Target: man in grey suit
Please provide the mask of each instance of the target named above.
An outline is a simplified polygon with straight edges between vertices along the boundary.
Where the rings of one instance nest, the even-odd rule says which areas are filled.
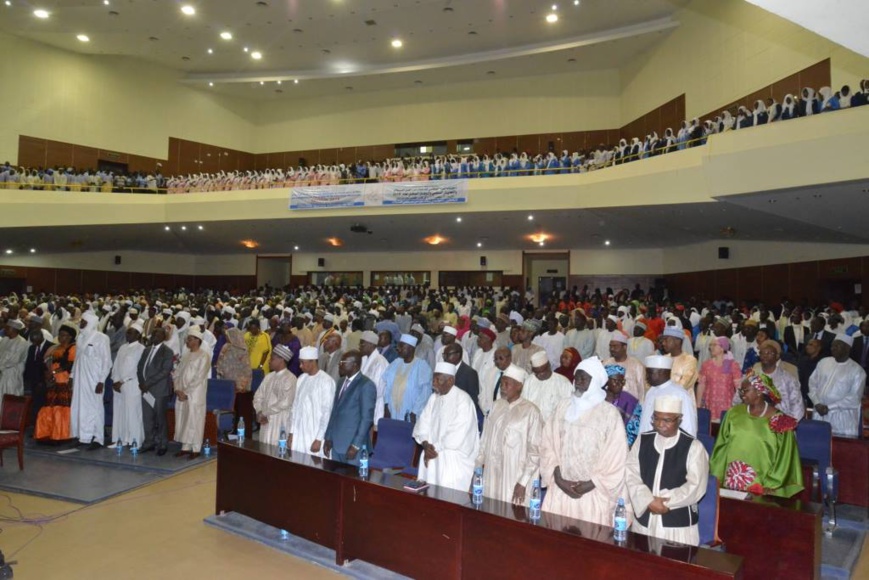
[[[324,437],[324,453],[326,457],[340,462],[358,465],[358,453],[364,444],[371,450],[370,436],[377,393],[374,383],[360,372],[362,356],[359,350],[352,350],[343,354],[339,364],[340,378],[328,425]]]
[[[157,327],[152,333],[149,347],[145,349],[140,359],[137,371],[139,387],[142,392],[142,412],[145,437],[140,451],[144,453],[157,449],[157,455],[162,456],[166,454],[168,441],[168,428],[166,418],[168,402],[171,394],[170,377],[173,366],[173,351],[164,344],[166,333],[164,329]]]

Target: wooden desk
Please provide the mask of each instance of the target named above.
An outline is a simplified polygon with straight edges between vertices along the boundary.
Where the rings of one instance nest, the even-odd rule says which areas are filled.
[[[822,518],[823,510],[820,504],[763,496],[745,500],[738,500],[721,497],[719,512],[719,534],[729,553],[738,554],[743,557],[746,578],[768,579],[779,578],[797,579],[820,578]]]
[[[832,464],[839,472],[839,492],[838,499],[840,503],[869,507],[869,440],[834,436],[832,443]]]
[[[613,541],[611,528],[547,514],[536,524],[529,521],[525,509],[486,499],[482,506],[473,506],[468,493],[435,486],[416,494],[402,489],[406,479],[374,470],[366,481],[359,478],[355,467],[298,453],[279,458],[276,448],[247,439],[242,445],[226,442],[219,443],[216,512],[235,511],[336,550],[336,561],[340,564],[349,559],[360,559],[415,578],[470,578],[539,575],[574,576],[581,570],[596,578],[622,578],[629,572],[632,578],[742,578],[742,557],[683,545],[671,545],[630,532],[622,546]]]

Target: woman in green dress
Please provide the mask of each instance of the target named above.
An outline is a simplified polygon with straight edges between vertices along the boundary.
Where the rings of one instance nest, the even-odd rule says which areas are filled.
[[[750,492],[754,494],[791,497],[803,490],[802,471],[795,434],[797,421],[777,410],[775,406],[781,401],[781,396],[770,377],[750,372],[744,379],[739,390],[743,404],[735,406],[728,411],[722,424],[710,460],[710,471],[726,488]]]

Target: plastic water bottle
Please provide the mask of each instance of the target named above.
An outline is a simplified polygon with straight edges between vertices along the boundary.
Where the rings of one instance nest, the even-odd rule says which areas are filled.
[[[122,442],[120,439],[117,441],[116,450],[116,455],[121,456],[123,452],[123,447]]]
[[[133,457],[137,457],[139,451],[138,444],[136,439],[134,439],[131,445],[131,449],[130,450],[131,454]]]
[[[627,517],[625,504],[623,498],[619,498],[617,506],[614,515],[613,521],[614,535],[614,539],[619,542],[627,540]]]
[[[483,468],[478,466],[475,470],[472,485],[472,499],[473,503],[478,505],[483,503]]]
[[[206,457],[210,457],[212,449],[210,443],[210,439],[206,438],[206,439],[202,448],[203,455]]]
[[[531,495],[529,503],[529,515],[532,520],[538,520],[541,516],[541,503],[542,505],[541,497],[542,493],[541,492],[540,482],[539,478],[533,481]]]
[[[282,427],[280,432],[278,445],[280,454],[283,455],[287,452],[287,434],[286,429]]]
[[[280,538],[283,542],[284,541],[288,540],[290,535],[288,531],[284,529],[280,529]]]
[[[369,472],[369,454],[367,449],[367,445],[363,445],[363,446],[360,452],[359,461],[359,475],[364,478],[368,476]]]
[[[245,423],[243,417],[240,417],[237,427],[237,433],[238,441],[241,442],[244,440],[245,434]]]

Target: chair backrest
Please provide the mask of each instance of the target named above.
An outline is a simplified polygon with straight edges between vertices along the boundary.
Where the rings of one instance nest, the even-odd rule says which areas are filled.
[[[701,546],[714,546],[720,543],[718,535],[718,519],[719,497],[718,481],[715,476],[709,475],[707,483],[707,488],[706,493],[698,505],[699,515],[699,521],[698,526]]]
[[[817,464],[817,472],[822,492],[826,493],[826,469],[831,465],[832,457],[832,433],[831,424],[823,421],[804,419],[797,425],[796,436],[800,459],[807,463]]]
[[[711,456],[715,444],[715,440],[710,434],[703,432],[698,432],[698,436],[697,438],[703,445],[709,455]]]
[[[377,442],[371,459],[370,466],[377,469],[392,468],[404,468],[412,465],[415,448],[415,442],[413,438],[413,423],[397,420],[383,418],[378,421]]]
[[[722,424],[723,425],[725,417],[727,413],[727,410],[723,410],[720,415],[720,424]]]
[[[697,408],[697,430],[698,434],[702,433],[707,434],[711,434],[711,410],[704,408]]]
[[[206,408],[208,412],[216,410],[232,410],[234,401],[235,391],[235,382],[230,380],[220,379],[209,379],[206,394]]]
[[[31,400],[31,396],[18,396],[4,393],[2,401],[2,416],[0,416],[0,430],[24,431],[27,422]]]

